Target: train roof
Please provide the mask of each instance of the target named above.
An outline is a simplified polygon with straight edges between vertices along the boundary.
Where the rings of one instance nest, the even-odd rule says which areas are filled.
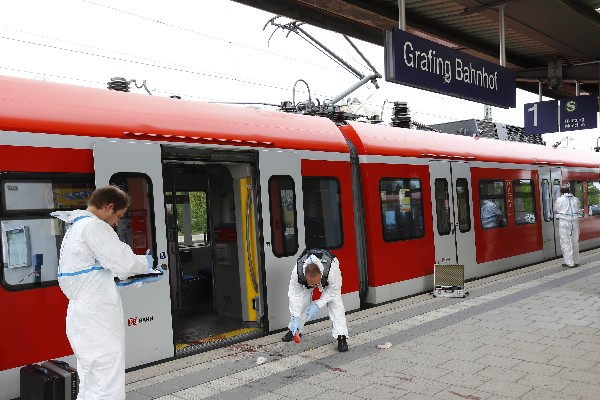
[[[519,142],[512,142],[486,138],[478,138],[435,132],[414,130],[356,122],[349,122],[347,127],[341,128],[345,134],[354,144],[360,155],[375,155],[432,158],[452,160],[499,162],[504,163],[531,164],[559,166],[572,166],[600,168],[600,153],[570,150]]]
[[[264,147],[341,152],[349,152],[345,139],[337,127],[329,119],[273,111],[210,103],[206,103],[154,96],[84,87],[2,76],[0,80],[0,130],[116,138],[138,138],[150,140],[224,144],[243,146]]]
[[[201,102],[91,88],[10,77],[0,77],[0,130],[115,138],[133,138],[164,141],[245,146],[348,153],[348,148],[344,135],[353,142],[359,154],[449,159],[454,160],[500,162],[505,163],[574,166],[600,168],[600,157],[597,153],[553,148],[538,145],[448,134],[353,122],[339,129],[327,118]]]

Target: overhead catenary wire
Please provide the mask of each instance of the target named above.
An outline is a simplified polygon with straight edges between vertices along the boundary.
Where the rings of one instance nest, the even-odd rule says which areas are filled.
[[[297,62],[301,62],[318,67],[329,69],[332,69],[327,66],[322,64],[312,63],[304,59],[284,55],[274,52],[240,43],[204,33],[188,28],[148,17],[113,7],[88,0],[83,0],[83,2],[108,9],[113,11],[158,24],[162,26],[201,36],[228,44],[248,49],[259,53],[263,53]]]
[[[269,88],[281,90],[289,90],[289,86],[285,86],[282,84],[272,84],[245,79],[235,76],[229,76],[212,71],[207,70],[201,71],[193,70],[192,67],[184,66],[178,67],[158,64],[154,62],[134,60],[130,60],[122,57],[117,57],[95,53],[87,51],[73,49],[47,44],[2,36],[0,36],[0,39],[15,41],[31,45],[33,45],[85,55],[109,59],[116,61],[132,63],[150,67],[197,75],[201,75],[209,77],[222,79]]]
[[[281,16],[277,16],[270,19],[263,28],[264,31],[269,25],[276,26],[271,38],[278,29],[287,30],[286,38],[292,33],[294,33],[332,60],[341,67],[360,79],[364,77],[364,74],[357,70],[340,57],[325,46],[318,40],[301,27],[302,23],[303,22],[293,21],[283,24],[274,21]]]
[[[200,69],[186,65],[167,62],[160,60],[123,53],[119,53],[112,51],[111,55],[101,54],[97,54],[97,51],[89,51],[77,49],[70,49],[65,46],[56,46],[40,43],[36,45],[42,46],[59,51],[66,51],[87,56],[101,57],[110,60],[147,66],[153,68],[174,71],[185,74],[191,74],[210,78],[221,79],[244,84],[272,89],[280,91],[290,91],[291,85],[280,82],[260,81],[245,78],[238,75],[231,75],[208,70]],[[185,28],[156,19],[145,17],[141,15],[121,10],[92,1],[84,0],[84,2],[94,6],[102,7],[137,18],[145,19],[149,22],[161,25],[172,29],[176,29],[216,40],[222,41],[232,46],[239,46],[253,50],[252,51],[271,54],[291,60],[299,60],[306,64],[307,58],[301,60],[294,57],[286,57],[276,53],[237,43],[211,35],[201,33],[192,29]],[[364,106],[372,105],[378,106],[369,102],[373,95],[372,93],[366,100],[362,102]],[[316,92],[314,95],[323,98],[330,98],[331,94],[325,94]],[[190,98],[206,99],[206,97],[191,95],[185,95],[185,97]],[[48,39],[71,44],[74,42],[48,38]],[[179,91],[169,91],[159,90],[158,92],[171,94]],[[85,80],[72,77],[63,79],[77,80],[81,82],[85,82]],[[331,59],[331,57],[315,46],[311,44],[312,47],[316,48]],[[91,46],[81,45],[93,50],[100,49]],[[441,114],[435,113],[423,113],[429,115],[442,116]],[[36,44],[34,40],[29,40],[30,44]],[[41,72],[30,72],[33,74],[44,74]],[[218,102],[220,100],[213,97],[211,99]],[[449,112],[447,118],[453,117]],[[321,64],[308,63],[312,65],[323,65]],[[302,37],[302,39],[308,42],[306,38]],[[101,82],[103,87],[106,82]],[[334,71],[340,71],[337,67]],[[8,38],[10,41],[14,38]],[[21,41],[22,44],[27,41]],[[359,65],[364,66],[361,62]],[[138,57],[143,60],[136,59]],[[357,60],[353,56],[352,59]]]
[[[349,42],[342,37],[346,35],[336,35],[336,38],[338,42],[346,51],[346,52],[351,60],[356,64],[361,66],[361,67],[365,69],[369,69],[369,67],[368,66],[364,64],[364,60],[360,59],[360,61],[353,52],[348,50],[352,49]]]
[[[21,39],[16,37],[0,36],[0,39],[12,41],[43,47],[50,49],[103,58],[109,60],[131,63],[155,68],[166,69],[178,72],[200,75],[239,82],[279,90],[289,90],[289,86],[282,83],[276,84],[269,82],[254,81],[236,76],[222,74],[209,70],[203,69],[198,70],[187,65],[166,62],[145,57],[136,56],[126,53],[121,53],[92,46],[83,45],[73,42],[30,33],[20,30],[16,30],[8,28],[0,28],[1,29],[7,29],[27,35],[31,35],[54,41],[66,43],[73,45],[116,54],[119,56],[103,54],[86,50],[76,49],[66,47],[53,44],[43,43],[32,40]],[[315,94],[326,97],[330,94],[316,92]],[[312,65],[322,66],[312,63],[306,63]],[[306,58],[301,61],[305,62]]]
[[[241,78],[237,75],[230,75],[222,74],[209,70],[198,70],[192,67],[186,65],[170,63],[124,53],[120,53],[110,50],[110,52],[119,54],[118,56],[102,54],[86,50],[73,49],[62,46],[36,42],[32,40],[26,40],[2,36],[1,38],[8,40],[12,40],[57,50],[64,51],[90,56],[101,57],[110,60],[122,62],[127,62],[150,67],[175,71],[182,73],[201,75],[211,78],[224,79],[241,83],[260,86],[277,90],[284,90],[288,89],[287,85],[281,84],[278,85],[271,82],[258,82],[247,79]],[[151,18],[138,14],[102,4],[92,1],[84,0],[85,3],[96,6],[161,25],[167,27],[207,37],[216,40],[220,40],[232,45],[249,48],[260,52],[272,54],[282,58],[280,54],[266,51],[234,42],[211,35],[204,34],[195,30],[168,23],[160,20]],[[354,74],[358,73],[337,60],[316,46],[308,40],[304,36],[299,34],[300,37],[329,58],[333,60],[341,67]],[[91,46],[77,44],[73,42],[52,38],[42,35],[35,35],[51,40],[103,51],[107,50]],[[326,98],[330,97],[330,94],[320,93],[316,92],[315,94]],[[323,67],[322,65],[306,62],[306,57],[300,61],[311,65],[316,65]],[[30,34],[21,30],[12,30],[21,33]],[[283,57],[291,59],[299,59],[291,57]]]

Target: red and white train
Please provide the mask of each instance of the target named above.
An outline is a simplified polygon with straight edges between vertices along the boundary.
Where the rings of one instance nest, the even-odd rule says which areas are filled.
[[[117,182],[133,197],[129,212],[117,227],[119,235],[138,253],[150,248],[168,272],[168,279],[136,288],[121,288],[127,336],[127,366],[131,368],[185,354],[217,340],[238,339],[284,328],[289,320],[287,289],[292,266],[304,247],[328,248],[338,256],[342,268],[344,301],[348,311],[432,290],[434,264],[463,264],[467,280],[560,256],[560,248],[551,208],[558,186],[568,182],[586,210],[580,222],[581,250],[600,246],[600,159],[596,153],[561,150],[535,145],[428,132],[354,122],[338,125],[326,118],[212,104],[5,77],[0,77],[0,212],[2,259],[0,295],[3,322],[0,339],[0,400],[19,397],[19,367],[57,357],[74,362],[65,333],[66,299],[57,285],[58,249],[66,227],[48,215],[55,210],[82,207],[94,187]],[[493,199],[506,217],[496,228],[482,228],[479,208],[484,199]]]

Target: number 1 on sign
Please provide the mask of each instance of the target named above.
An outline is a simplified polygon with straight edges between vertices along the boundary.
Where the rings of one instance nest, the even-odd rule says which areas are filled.
[[[526,111],[530,112],[528,111],[533,111],[534,118],[533,121],[533,126],[536,127],[537,127],[537,103],[536,103]]]

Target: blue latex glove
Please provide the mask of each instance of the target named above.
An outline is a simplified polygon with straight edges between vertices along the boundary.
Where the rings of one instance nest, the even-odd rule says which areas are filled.
[[[154,265],[154,261],[153,257],[150,253],[150,252],[149,248],[146,252],[146,257],[148,265],[148,270],[152,270]]]
[[[298,330],[299,332],[300,325],[300,321],[299,317],[293,317],[291,321],[291,325],[290,329],[292,333],[293,334],[295,334]]]
[[[307,322],[309,321],[315,316],[319,309],[318,305],[315,303],[313,303],[307,312]]]

